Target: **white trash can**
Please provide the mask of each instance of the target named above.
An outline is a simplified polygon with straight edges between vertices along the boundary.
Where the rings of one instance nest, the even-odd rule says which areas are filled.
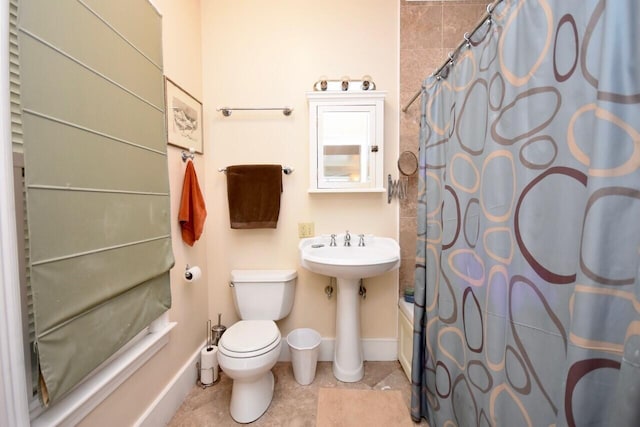
[[[321,335],[316,331],[309,328],[299,328],[290,332],[287,337],[287,342],[290,348],[292,364],[295,380],[302,385],[307,385],[312,383],[315,377],[317,361],[319,352],[319,346],[321,342]]]

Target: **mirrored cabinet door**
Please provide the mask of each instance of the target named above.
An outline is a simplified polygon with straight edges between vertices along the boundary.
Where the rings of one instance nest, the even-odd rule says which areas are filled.
[[[321,143],[317,144],[318,156],[318,188],[346,188],[369,187],[372,181],[375,164],[376,152],[371,152],[371,146],[375,144],[374,136],[375,110],[374,106],[323,106],[318,108],[318,139]]]
[[[365,97],[351,94],[314,93],[308,94],[310,110],[310,192],[333,192],[384,191],[382,184],[382,165],[383,159],[382,142],[383,110],[384,94],[369,95]]]

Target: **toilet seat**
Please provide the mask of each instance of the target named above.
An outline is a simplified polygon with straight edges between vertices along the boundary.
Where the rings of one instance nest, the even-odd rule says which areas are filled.
[[[281,340],[281,334],[274,321],[270,320],[243,320],[236,323],[226,330],[222,336],[218,344],[220,352],[226,356],[234,358],[252,358],[267,353],[277,347]]]

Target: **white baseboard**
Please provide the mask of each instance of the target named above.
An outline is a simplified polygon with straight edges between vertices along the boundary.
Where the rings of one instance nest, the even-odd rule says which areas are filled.
[[[371,361],[393,361],[398,360],[398,342],[397,338],[377,338],[375,339],[362,339],[363,345],[364,360]]]
[[[196,363],[199,361],[201,349],[205,344],[204,342],[187,361],[162,391],[141,417],[133,424],[137,427],[150,427],[163,426],[168,423],[179,408],[188,394],[196,383],[197,377]]]
[[[398,360],[398,342],[397,338],[371,338],[371,339],[361,339],[363,349],[364,361],[391,361]],[[334,357],[335,338],[322,338],[319,350],[318,361],[333,361]],[[279,361],[291,361],[290,349],[284,338]]]

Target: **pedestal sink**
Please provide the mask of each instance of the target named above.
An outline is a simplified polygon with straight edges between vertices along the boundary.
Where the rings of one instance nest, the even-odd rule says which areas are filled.
[[[331,238],[327,236],[302,239],[299,246],[302,267],[313,272],[337,278],[336,336],[333,369],[334,376],[339,380],[345,382],[356,382],[362,379],[364,375],[363,357],[360,333],[360,300],[359,291],[360,279],[376,276],[397,268],[400,263],[400,249],[397,242],[392,238],[368,236],[364,238],[365,246],[358,246],[358,239],[354,239],[349,246],[344,246],[344,235],[336,237],[336,246],[330,246]]]

